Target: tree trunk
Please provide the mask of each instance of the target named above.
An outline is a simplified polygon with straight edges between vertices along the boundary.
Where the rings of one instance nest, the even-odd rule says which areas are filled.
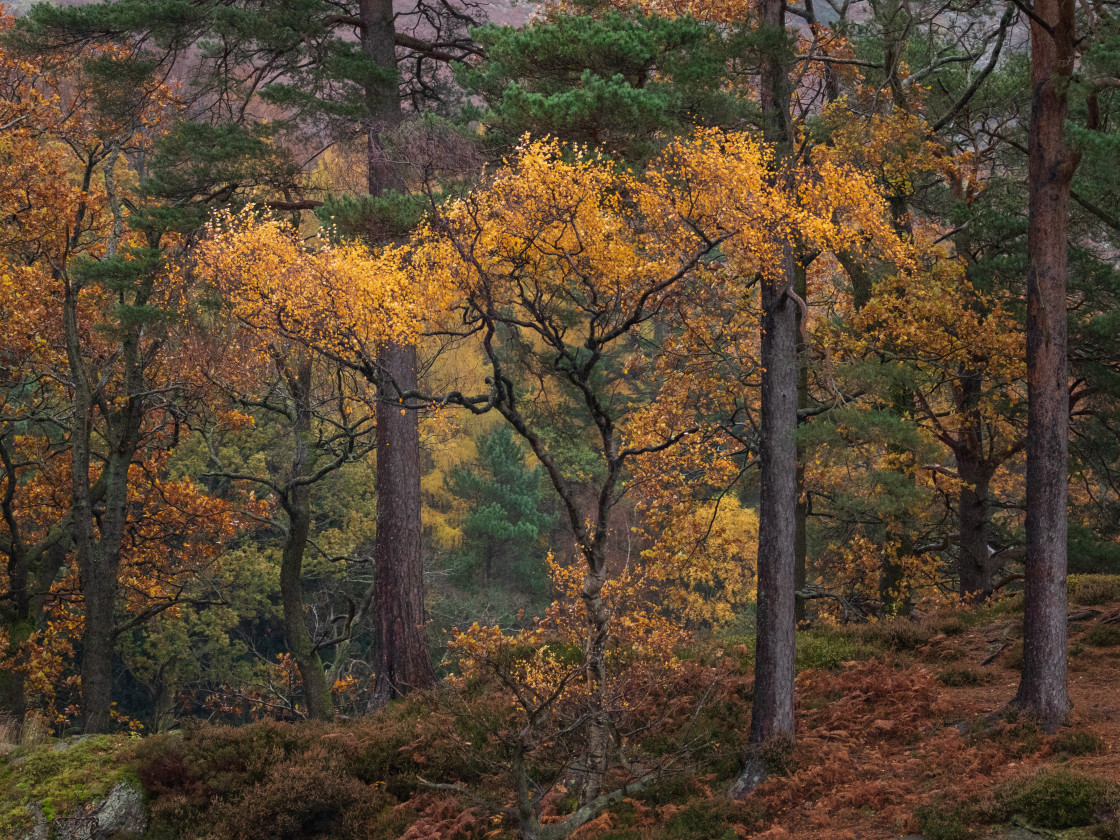
[[[138,447],[142,414],[140,401],[134,396],[143,390],[143,362],[135,333],[123,337],[121,346],[122,382],[126,403],[104,419],[111,447],[99,481],[105,487],[99,534],[94,533],[93,498],[90,477],[92,459],[91,434],[94,406],[91,386],[82,351],[78,319],[78,288],[67,282],[63,304],[64,327],[72,390],[71,403],[72,504],[73,534],[85,609],[81,648],[81,698],[83,729],[85,733],[101,733],[109,730],[112,707],[112,667],[115,637],[115,616],[120,560],[128,517],[128,471]]]
[[[606,646],[609,623],[609,616],[602,598],[602,590],[606,580],[606,557],[597,552],[585,577],[581,595],[587,613],[588,635],[586,662],[590,688],[587,753],[584,759],[585,765],[577,780],[578,803],[582,806],[594,801],[601,794],[604,778],[609,765],[612,742],[608,712],[604,705],[604,693],[606,682]]]
[[[419,437],[416,410],[403,408],[403,402],[392,398],[392,390],[387,389],[377,406],[377,469],[378,525],[375,544],[374,602],[378,620],[375,700],[384,702],[411,690],[431,686],[435,679],[424,631],[424,592],[420,537],[420,490]],[[403,391],[416,387],[416,348],[393,344],[386,347],[381,355],[382,375]]]
[[[309,466],[309,442],[311,413],[310,398],[312,367],[309,357],[301,359],[295,376],[288,378],[295,414],[294,434],[295,448],[291,470],[291,481],[284,500],[284,507],[289,519],[289,527],[282,554],[280,577],[285,640],[300,672],[308,719],[332,720],[334,715],[333,702],[322,661],[308,630],[304,608],[302,581],[302,565],[308,540],[311,520],[311,501],[309,484],[297,483],[304,478]]]
[[[12,544],[9,550],[8,575],[8,584],[13,604],[12,609],[0,616],[8,630],[7,661],[15,667],[0,672],[0,714],[9,717],[15,721],[22,722],[26,710],[25,693],[26,675],[18,666],[23,663],[22,646],[32,635],[34,628],[31,613],[32,602],[30,572],[26,548],[19,539],[17,534],[12,534]],[[10,492],[14,493],[16,477],[10,467],[6,472]]]
[[[46,612],[51,586],[65,562],[67,537],[61,537],[56,534],[30,550],[18,540],[12,550],[17,555],[10,566],[9,578],[15,607],[5,619],[9,626],[9,638],[8,651],[9,661],[18,666],[27,663],[26,651],[20,648],[36,631],[46,627]],[[22,669],[14,668],[0,673],[0,713],[21,723],[27,711],[26,675]]]
[[[1049,730],[1057,728],[1071,709],[1067,683],[1067,471],[1069,416],[1066,291],[1068,212],[1072,177],[1076,162],[1065,141],[1068,87],[1074,64],[1074,0],[1036,0],[1031,28],[1031,56],[1032,108],[1029,135],[1029,215],[1027,289],[1027,366],[1028,390],[1027,475],[1024,647],[1020,686],[1011,705],[1037,715]]]
[[[757,570],[757,627],[755,683],[748,756],[743,770],[729,793],[734,799],[748,795],[769,773],[768,753],[792,745],[794,735],[795,619],[795,570],[797,501],[798,307],[789,295],[794,289],[796,267],[791,244],[785,244],[777,269],[763,277],[761,296],[761,489]],[[762,0],[759,17],[776,42],[764,57],[761,72],[761,101],[766,141],[777,145],[777,167],[788,165],[792,137],[788,67],[790,52],[785,31],[785,0]],[[776,178],[788,178],[788,174],[777,172]]]
[[[79,569],[84,601],[85,619],[81,645],[81,697],[83,717],[83,730],[86,734],[107,732],[110,726],[112,707],[112,667],[114,652],[118,576],[128,511],[128,471],[136,448],[133,430],[126,427],[123,441],[118,442],[105,468],[108,474],[100,534],[94,539],[91,526],[85,537],[88,541],[84,547],[78,546]],[[88,477],[81,493],[89,499]]]
[[[990,513],[990,483],[992,476],[992,468],[977,457],[971,457],[958,453],[957,462],[961,487],[959,495],[959,561],[960,595],[963,601],[979,603],[987,600],[993,592],[995,570],[992,563],[988,539],[988,525]]]
[[[810,512],[810,504],[804,481],[805,448],[799,437],[797,444],[796,471],[796,491],[797,497],[794,546],[795,566],[794,582],[795,592],[804,590],[807,580],[807,523]],[[806,409],[810,406],[808,358],[809,346],[799,339],[797,346],[798,358],[797,409]],[[795,291],[803,301],[808,301],[807,282],[807,268],[798,264],[795,268]],[[805,600],[795,595],[795,621],[799,623],[805,619]],[[801,313],[800,308],[797,317],[799,337],[807,331],[807,325],[801,322],[802,317],[807,317],[807,313]],[[798,426],[805,421],[798,417]]]
[[[367,110],[367,186],[370,195],[377,196],[389,189],[402,190],[404,186],[399,165],[390,160],[383,143],[382,134],[398,125],[401,119],[395,39],[395,26],[392,0],[359,0],[359,15],[362,22],[361,42],[364,53],[378,69],[378,75],[369,82],[365,90]]]
[[[374,602],[378,615],[375,656],[377,675],[374,697],[377,704],[416,689],[432,685],[435,679],[424,631],[424,595],[420,529],[421,502],[418,415],[415,410],[402,409],[395,394],[416,387],[416,348],[391,343],[382,348],[376,360],[382,391],[377,410],[377,530],[375,550]],[[362,22],[361,43],[367,56],[383,74],[366,88],[368,115],[367,138],[368,192],[375,197],[387,190],[405,188],[399,166],[390,161],[380,135],[399,124],[401,117],[398,87],[393,6],[391,0],[360,0],[359,12]]]

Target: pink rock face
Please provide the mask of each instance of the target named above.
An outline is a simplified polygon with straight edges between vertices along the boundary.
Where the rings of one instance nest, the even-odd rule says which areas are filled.
[[[532,17],[539,7],[537,3],[527,2],[512,2],[508,0],[489,0],[480,5],[489,21],[495,24],[516,27],[524,26]]]

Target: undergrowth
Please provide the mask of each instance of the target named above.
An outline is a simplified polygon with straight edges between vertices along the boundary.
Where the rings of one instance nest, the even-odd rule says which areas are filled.
[[[83,806],[104,797],[119,782],[134,777],[130,757],[130,742],[126,735],[102,735],[14,750],[0,758],[0,802],[5,803],[0,815],[0,836],[14,836],[33,825],[35,817],[29,807],[38,808],[48,822],[76,812]]]

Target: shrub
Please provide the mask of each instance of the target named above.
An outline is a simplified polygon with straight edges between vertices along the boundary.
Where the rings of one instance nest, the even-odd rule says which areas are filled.
[[[850,633],[829,629],[808,631],[799,634],[797,641],[797,667],[799,671],[813,669],[833,669],[848,661],[867,659],[874,655],[874,651],[862,643]]]
[[[924,806],[917,811],[916,816],[921,831],[926,840],[964,840],[976,836],[967,808],[960,806],[943,807],[939,806]]]
[[[879,647],[895,651],[912,651],[929,642],[935,632],[931,626],[909,619],[900,618],[885,619],[862,628],[862,635],[865,640]]]
[[[951,668],[940,672],[937,676],[938,680],[947,686],[972,686],[981,684],[987,681],[986,675],[980,673],[974,670],[966,668],[961,669]]]
[[[264,780],[247,789],[242,796],[219,807],[212,816],[223,835],[235,840],[306,840],[329,837],[333,840],[364,840],[369,836],[368,827],[375,822],[381,811],[396,803],[378,787],[366,785],[348,773],[343,758],[318,744],[296,759],[273,764]]]
[[[1075,603],[1088,606],[1098,605],[1120,600],[1120,575],[1086,574],[1082,575],[1070,575],[1068,582],[1068,591],[1070,600]]]
[[[1079,731],[1064,733],[1057,737],[1052,745],[1056,754],[1071,756],[1080,756],[1100,753],[1104,751],[1104,740],[1097,735],[1087,732]]]
[[[1031,777],[1014,782],[1004,787],[998,795],[999,802],[1008,815],[1020,815],[1032,826],[1050,829],[1062,829],[1089,825],[1098,811],[1106,809],[1115,793],[1115,787],[1101,779],[1064,769],[1046,769]]]
[[[390,807],[397,804],[390,788],[402,785],[411,793],[415,780],[410,751],[402,751],[415,727],[415,722],[374,720],[354,725],[331,726],[317,723],[288,724],[266,721],[240,727],[195,725],[185,728],[181,736],[161,736],[145,739],[137,750],[138,774],[151,799],[152,836],[162,837],[194,836],[199,825],[206,825],[209,835],[218,840],[288,840],[331,837],[337,840],[367,840],[397,837],[406,827]]]
[[[1107,647],[1120,645],[1120,628],[1102,624],[1093,627],[1084,635],[1084,641],[1089,644],[1099,647]]]
[[[737,836],[736,831],[725,823],[720,811],[705,803],[691,804],[668,821],[666,835],[671,840],[736,840]]]
[[[682,803],[703,794],[696,780],[683,774],[677,774],[664,777],[638,793],[635,798],[650,805],[657,806]]]
[[[939,622],[936,628],[947,636],[954,636],[962,634],[966,628],[966,623],[962,617],[958,615],[950,615]]]

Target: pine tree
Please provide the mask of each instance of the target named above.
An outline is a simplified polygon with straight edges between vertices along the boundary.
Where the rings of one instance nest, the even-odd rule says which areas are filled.
[[[512,430],[504,424],[486,436],[481,443],[478,469],[458,467],[449,475],[448,486],[449,492],[471,504],[460,523],[464,541],[455,565],[456,578],[467,585],[502,586],[539,598],[547,587],[543,556],[542,538],[551,526],[554,518],[543,511],[539,469],[526,469],[524,453],[514,440]]]

